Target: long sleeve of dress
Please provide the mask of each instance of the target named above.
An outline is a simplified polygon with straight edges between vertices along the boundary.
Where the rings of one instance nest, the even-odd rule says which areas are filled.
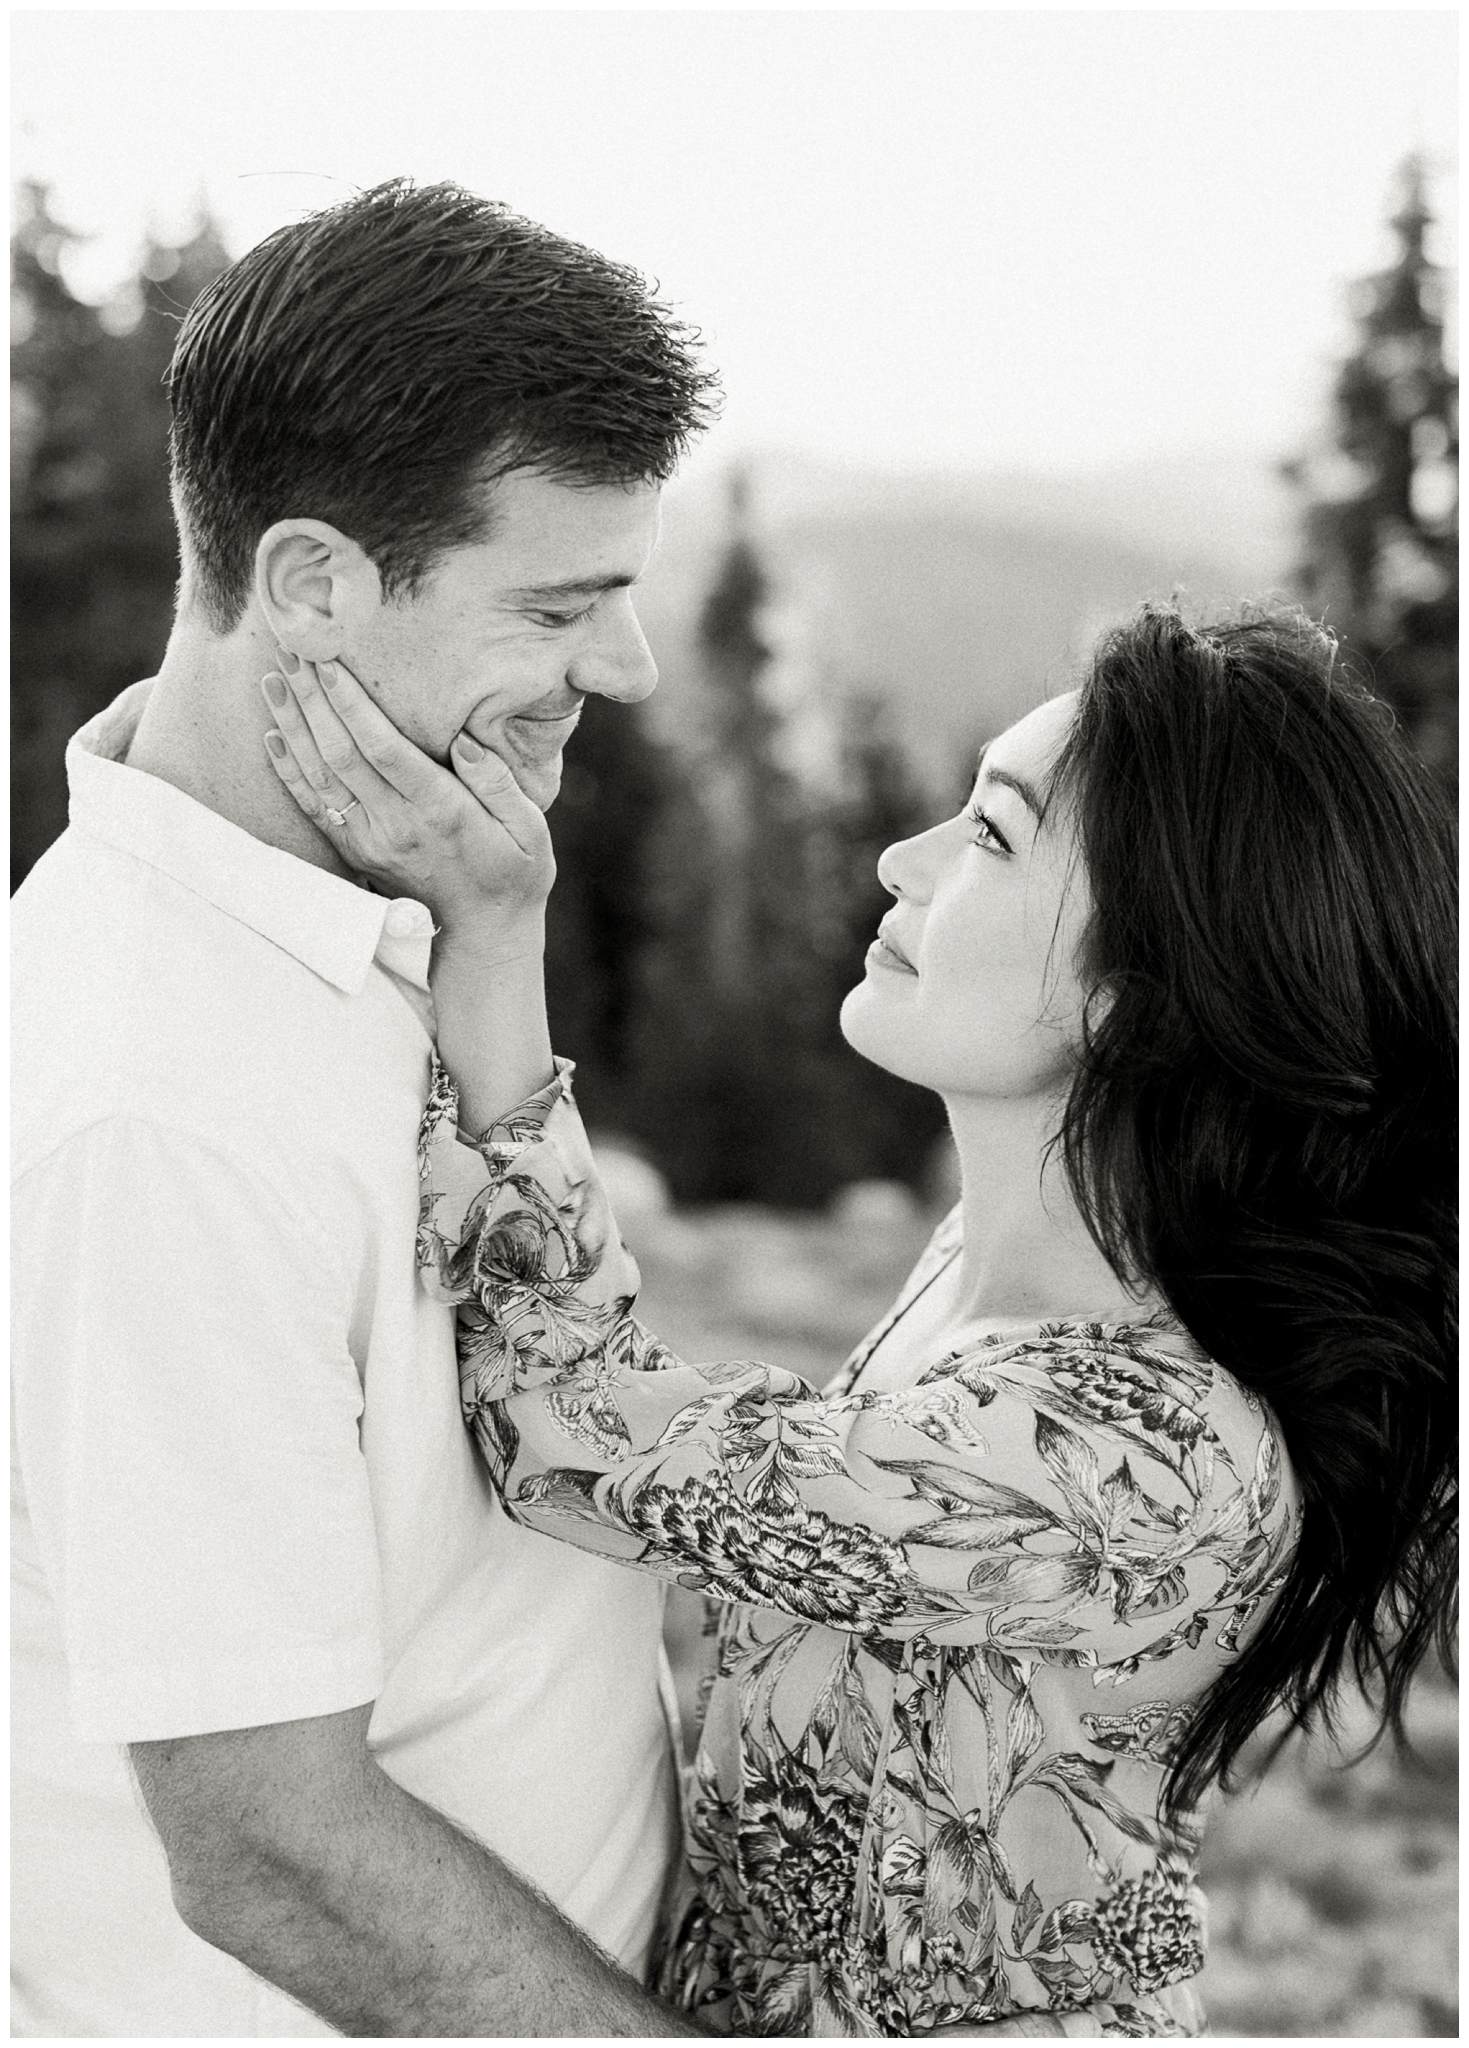
[[[1067,1325],[1017,1346],[985,1347],[941,1361],[912,1389],[822,1401],[798,1375],[758,1363],[683,1364],[632,1317],[639,1276],[610,1215],[563,1069],[547,1090],[468,1145],[456,1136],[453,1090],[441,1074],[424,1128],[421,1257],[427,1285],[458,1307],[463,1407],[509,1512],[530,1527],[706,1592],[860,1634],[1054,1653],[1116,1672],[1162,1656],[1204,1627],[1237,1632],[1279,1571],[1282,1532],[1268,1528],[1281,1489],[1274,1435],[1263,1430],[1252,1469],[1240,1473],[1198,1398],[1209,1377],[1181,1353]]]

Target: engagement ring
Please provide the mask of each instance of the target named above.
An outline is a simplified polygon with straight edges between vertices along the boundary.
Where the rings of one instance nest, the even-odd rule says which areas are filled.
[[[340,810],[330,806],[326,806],[326,816],[333,825],[340,827],[345,825],[347,816],[351,809],[358,806],[360,799],[353,797],[349,803]]]

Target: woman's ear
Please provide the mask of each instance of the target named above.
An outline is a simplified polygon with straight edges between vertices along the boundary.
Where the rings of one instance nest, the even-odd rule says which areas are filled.
[[[266,624],[281,647],[310,661],[337,659],[367,609],[375,610],[382,601],[379,571],[358,544],[325,522],[307,519],[278,521],[263,534],[255,551],[254,592]]]

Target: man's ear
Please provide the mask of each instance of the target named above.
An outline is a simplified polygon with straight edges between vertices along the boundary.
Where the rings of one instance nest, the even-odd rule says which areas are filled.
[[[255,555],[254,592],[268,627],[283,648],[313,662],[336,659],[368,611],[375,610],[382,600],[380,576],[374,564],[358,544],[327,523],[307,518],[278,521],[261,536]]]

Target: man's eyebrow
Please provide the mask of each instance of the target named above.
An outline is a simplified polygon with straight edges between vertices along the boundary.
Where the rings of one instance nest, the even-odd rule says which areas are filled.
[[[979,754],[978,774],[1013,790],[1021,799],[1034,816],[1038,825],[1044,824],[1046,805],[1031,784],[1006,770],[986,765],[986,759],[989,749],[988,742]]]
[[[511,600],[540,602],[597,595],[610,590],[631,587],[639,578],[629,574],[612,574],[603,577],[570,579],[564,582],[522,587],[508,593]]]

